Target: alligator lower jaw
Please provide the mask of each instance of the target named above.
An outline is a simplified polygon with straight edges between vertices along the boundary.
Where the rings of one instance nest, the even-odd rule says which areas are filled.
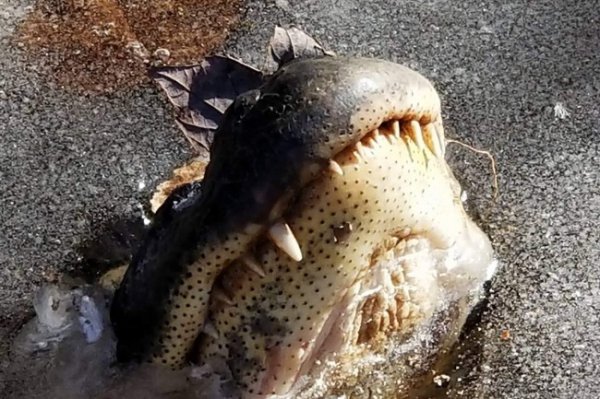
[[[222,273],[211,295],[211,311],[199,349],[200,359],[221,358],[227,363],[245,398],[260,398],[275,394],[288,394],[305,377],[315,373],[319,365],[339,356],[376,353],[399,344],[421,326],[426,325],[446,303],[462,299],[485,282],[492,259],[491,246],[486,236],[469,220],[462,207],[459,188],[443,158],[443,136],[430,125],[420,126],[418,122],[394,122],[383,125],[335,157],[324,175],[306,187],[284,217],[287,222],[280,224],[248,251],[239,262],[235,262]]]

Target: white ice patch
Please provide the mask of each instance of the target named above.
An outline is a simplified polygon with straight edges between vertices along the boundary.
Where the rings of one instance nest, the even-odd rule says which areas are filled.
[[[73,305],[73,293],[61,290],[54,286],[44,286],[36,293],[33,304],[37,317],[26,324],[14,341],[14,349],[19,353],[34,353],[38,351],[48,350],[52,345],[61,341],[67,336],[72,334],[74,322],[72,309]]]
[[[563,120],[569,117],[571,115],[570,114],[566,108],[561,102],[557,102],[554,107],[554,116],[559,119]]]

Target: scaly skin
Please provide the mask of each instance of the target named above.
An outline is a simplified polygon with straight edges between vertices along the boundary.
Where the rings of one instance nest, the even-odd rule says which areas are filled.
[[[388,342],[404,337],[425,321],[430,321],[436,312],[436,294],[422,295],[424,290],[446,291],[449,280],[459,299],[481,282],[492,256],[488,240],[467,217],[459,200],[460,190],[444,160],[444,139],[440,114],[440,101],[434,88],[422,75],[396,64],[377,60],[345,58],[325,58],[295,61],[283,67],[258,90],[243,94],[228,110],[211,149],[211,159],[200,188],[174,211],[173,201],[160,209],[151,232],[130,266],[114,300],[111,315],[119,341],[118,352],[120,360],[149,360],[178,368],[189,359],[208,362],[224,360],[233,375],[239,396],[256,398],[288,393],[302,377],[331,355],[356,355],[386,351]],[[458,262],[468,284],[439,275],[434,280],[421,271],[436,271],[441,254]],[[431,255],[422,259],[423,267],[404,259],[418,245]]]

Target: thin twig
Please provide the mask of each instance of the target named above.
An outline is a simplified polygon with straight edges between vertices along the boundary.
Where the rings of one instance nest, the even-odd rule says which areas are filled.
[[[460,141],[451,139],[446,139],[446,143],[451,144],[457,144],[466,148],[476,153],[485,155],[490,159],[491,163],[492,170],[493,176],[493,185],[494,191],[493,198],[494,202],[498,197],[499,189],[498,180],[498,176],[496,168],[496,162],[494,156],[490,152],[485,150],[481,150]]]

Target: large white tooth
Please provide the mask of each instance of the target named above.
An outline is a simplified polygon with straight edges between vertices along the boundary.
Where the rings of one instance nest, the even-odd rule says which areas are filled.
[[[246,255],[242,256],[241,261],[252,271],[261,277],[265,277],[266,275],[265,271],[264,270],[258,262],[250,255],[246,254]]]
[[[220,288],[215,286],[213,286],[212,293],[215,299],[216,299],[230,306],[234,304],[234,303],[230,297]]]
[[[375,135],[371,135],[371,136],[366,138],[364,141],[366,145],[369,149],[374,150],[378,149],[380,147],[375,138]]]
[[[203,332],[211,337],[215,339],[219,339],[219,334],[216,328],[212,322],[208,321],[206,321],[203,328]]]
[[[443,153],[440,147],[439,139],[434,127],[431,123],[423,126],[423,135],[424,139],[428,145],[428,146],[434,155],[439,158],[443,158]]]
[[[403,239],[407,237],[411,234],[411,228],[407,227],[403,229],[402,229],[399,234],[401,239]]]
[[[278,248],[279,248],[291,257],[293,260],[298,261],[302,260],[302,253],[299,244],[292,231],[288,224],[280,222],[272,225],[268,232],[270,237]]]
[[[399,121],[395,120],[392,124],[392,129],[394,136],[398,139],[400,139],[400,134],[401,128],[400,130],[400,125]]]
[[[420,149],[425,149],[426,147],[424,141],[422,132],[421,127],[418,121],[413,120],[411,121],[410,121],[407,127],[412,139],[413,139],[419,148]]]
[[[343,170],[337,161],[331,160],[329,162],[329,170],[337,174],[342,175],[344,174]]]

